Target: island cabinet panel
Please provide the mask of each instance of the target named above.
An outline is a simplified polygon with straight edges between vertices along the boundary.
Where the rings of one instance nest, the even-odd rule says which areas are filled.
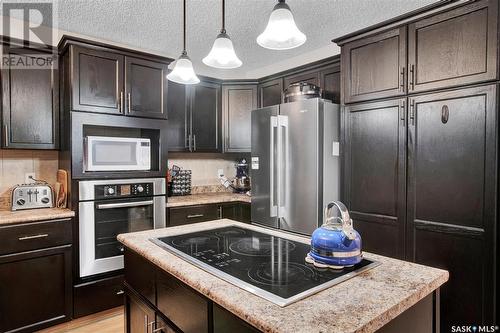
[[[153,118],[167,119],[167,92],[168,84],[166,76],[168,71],[168,64],[160,63],[132,57],[125,57],[125,79],[126,111],[128,115]]]
[[[0,332],[32,332],[71,319],[72,308],[71,281],[71,260],[72,252],[71,245],[66,245],[0,256]]]
[[[275,105],[282,103],[283,81],[282,77],[274,80],[267,81],[259,84],[258,88],[259,102],[259,108]]]
[[[140,255],[132,251],[128,251],[127,256],[124,257],[124,277],[127,284],[153,304],[156,304],[156,273],[154,267]]]
[[[2,66],[1,75],[1,87],[0,98],[2,102],[2,113],[3,135],[2,148],[25,149],[57,149],[59,144],[59,117],[58,84],[57,57],[48,51],[39,51],[34,49],[5,46],[3,48],[3,54],[5,58],[10,57],[15,61],[19,60],[37,63],[37,60],[50,58],[53,62],[53,66],[41,69],[19,68],[12,66]]]
[[[345,198],[356,228],[361,234],[363,238],[363,248],[369,251],[388,256],[400,258],[404,257],[405,189],[405,158],[406,129],[405,122],[406,117],[405,98],[381,102],[367,103],[346,107],[346,138],[345,173],[348,180],[345,185]]]
[[[207,299],[197,293],[177,279],[165,272],[159,272],[157,276],[157,308],[163,314],[179,328],[185,333],[196,333],[209,332],[209,303]]]
[[[344,95],[344,102],[347,103],[357,102],[365,100],[385,98],[387,97],[404,95],[406,90],[405,84],[406,66],[406,26],[394,29],[366,38],[345,44],[342,48],[342,70],[344,73],[345,79],[343,83]]]
[[[408,252],[410,260],[446,269],[450,272],[450,281],[443,287],[442,298],[443,309],[442,314],[443,331],[448,331],[456,321],[487,324],[494,319],[494,250],[496,217],[497,137],[497,85],[489,85],[418,96],[410,99],[410,116],[408,129],[408,237]]]
[[[223,102],[224,134],[224,152],[251,152],[251,111],[257,108],[257,85],[225,85],[222,90]]]
[[[125,299],[125,331],[128,333],[151,333],[155,329],[156,317],[155,311],[144,302],[137,296],[131,292],[127,292]]]
[[[123,113],[124,99],[123,93],[124,75],[124,56],[116,53],[76,46],[72,46],[72,101],[72,110],[104,113],[117,114]]]
[[[249,325],[228,311],[214,303],[213,310],[213,331],[219,333],[231,333],[235,332],[242,333],[255,333],[260,331]]]
[[[497,75],[497,44],[498,0],[483,0],[415,22],[409,25],[408,55],[409,69],[408,84],[410,92],[417,92],[432,89],[467,84],[495,79]]]

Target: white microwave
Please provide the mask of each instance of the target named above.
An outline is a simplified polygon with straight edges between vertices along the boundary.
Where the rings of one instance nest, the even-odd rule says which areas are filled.
[[[151,139],[139,138],[109,137],[99,136],[87,136],[85,140],[84,159],[84,171],[124,171],[147,170],[151,170]]]

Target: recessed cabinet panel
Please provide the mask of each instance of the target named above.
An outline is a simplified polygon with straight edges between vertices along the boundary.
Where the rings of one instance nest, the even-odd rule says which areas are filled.
[[[497,10],[498,2],[485,0],[416,22],[409,26],[409,66],[410,70],[409,83],[409,91],[420,91],[495,79],[497,74]]]
[[[405,115],[404,100],[393,100],[384,102],[364,104],[346,107],[347,129],[346,128],[347,144],[345,161],[346,163],[345,174],[349,181],[346,185],[346,197],[349,209],[353,214],[356,226],[361,232],[364,242],[364,246],[367,250],[395,257],[403,257],[403,248],[402,237],[404,233],[404,207],[400,204],[404,198],[405,184],[405,128],[404,119]],[[362,229],[371,234],[364,237]],[[380,224],[380,228],[375,227]]]
[[[415,220],[439,222],[469,227],[483,228],[486,214],[485,197],[489,195],[487,191],[488,177],[494,174],[494,142],[490,142],[494,135],[495,103],[494,86],[488,87],[465,89],[447,93],[440,93],[417,97],[411,100],[411,106],[415,111],[414,126],[410,126],[411,147],[412,195]]]
[[[257,108],[257,87],[254,85],[236,85],[232,86],[223,86],[223,107],[224,113],[225,147],[224,151],[229,152],[250,152],[251,148],[251,111]]]
[[[345,71],[346,79],[344,83],[346,103],[402,95],[405,93],[405,86],[404,79],[406,72],[406,27],[401,27],[370,37],[349,43],[345,45],[342,50],[343,54],[342,60]]]
[[[327,68],[320,71],[320,87],[322,88],[323,98],[331,101],[335,103],[340,103],[341,93],[341,88],[340,90],[341,82],[340,67],[337,65]]]
[[[124,56],[114,53],[89,49],[74,47],[73,52],[73,104],[73,110],[106,113],[119,114],[123,112],[123,76]]]
[[[167,124],[168,151],[189,151],[189,145],[190,117],[188,105],[188,89],[186,85],[180,84],[170,81],[168,81],[168,99],[167,97],[168,108],[167,106],[169,118]]]
[[[283,84],[283,78],[268,81],[258,85],[259,95],[259,107],[264,107],[281,104],[282,100]]]
[[[165,119],[167,118],[167,87],[168,85],[166,77],[168,69],[168,65],[130,57],[126,57],[125,66],[126,64],[126,96],[127,114],[135,116]]]
[[[57,149],[59,136],[59,113],[58,90],[58,71],[54,68],[39,69],[15,68],[4,66],[2,70],[2,92],[1,96],[3,112],[3,135],[2,148],[41,149]],[[51,54],[28,49],[3,47],[4,56],[26,57],[35,64],[37,55],[44,58],[52,55]],[[54,63],[57,63],[57,57],[53,57]]]
[[[201,82],[198,84],[190,87],[191,101],[192,150],[199,152],[218,152],[222,150],[221,139],[222,116],[221,107],[221,88],[219,84],[207,82]]]
[[[316,85],[316,86],[320,86],[320,76],[318,71],[314,71],[310,71],[308,72],[291,75],[284,78],[284,90],[286,90],[289,86],[289,85],[301,82],[304,82]]]

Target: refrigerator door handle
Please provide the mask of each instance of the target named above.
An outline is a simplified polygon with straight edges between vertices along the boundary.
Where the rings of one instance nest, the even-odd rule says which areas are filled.
[[[274,150],[275,144],[275,132],[274,130],[278,128],[278,120],[277,116],[271,116],[270,123],[270,178],[269,176],[270,182],[270,216],[275,218],[278,214],[278,207],[276,204],[275,196],[276,188],[276,180],[274,179],[275,169],[275,154]]]
[[[289,143],[289,135],[288,116],[280,115],[278,117],[278,169],[279,179],[278,183],[280,188],[278,198],[278,217],[282,218],[286,218],[286,210],[287,196],[289,176],[288,173]]]

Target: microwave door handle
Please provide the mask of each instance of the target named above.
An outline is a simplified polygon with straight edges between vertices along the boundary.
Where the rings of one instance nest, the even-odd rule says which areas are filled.
[[[98,204],[96,208],[102,210],[105,209],[124,208],[128,207],[132,207],[149,206],[154,204],[154,200],[146,200],[148,201],[130,202],[117,203],[103,204]]]

